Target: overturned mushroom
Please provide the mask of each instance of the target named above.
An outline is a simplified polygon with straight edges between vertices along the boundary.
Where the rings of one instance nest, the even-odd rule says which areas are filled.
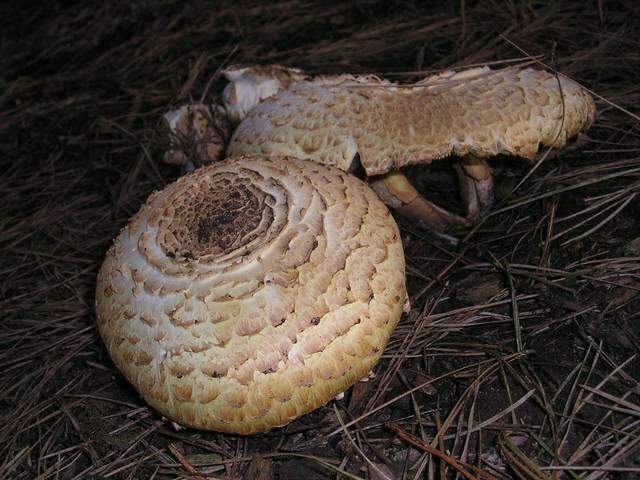
[[[151,196],[116,239],[99,272],[96,297],[97,320],[101,336],[116,365],[151,406],[178,423],[192,427],[245,434],[261,432],[280,426],[324,404],[368,373],[379,358],[402,311],[406,299],[403,251],[397,228],[387,208],[364,182],[337,169],[296,159],[275,157],[237,158],[200,168]]]
[[[412,89],[375,82],[365,86],[360,82],[308,82],[296,83],[252,109],[233,134],[226,156],[253,154],[284,155],[306,159],[352,172],[361,164],[376,191],[387,204],[440,230],[455,226],[469,226],[493,204],[493,186],[491,170],[484,159],[502,153],[533,159],[541,144],[558,148],[590,126],[595,116],[595,105],[590,95],[575,82],[543,71],[511,67],[498,70],[479,68],[456,73],[448,72],[425,79]],[[423,198],[400,171],[403,166],[426,163],[452,155],[461,159],[457,164],[462,193],[467,205],[467,217],[455,215]]]

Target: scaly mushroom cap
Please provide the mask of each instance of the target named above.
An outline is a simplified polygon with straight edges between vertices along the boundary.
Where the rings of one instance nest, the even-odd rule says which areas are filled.
[[[234,132],[226,155],[273,154],[308,159],[348,171],[354,168],[353,162],[357,152],[367,175],[383,174],[410,164],[425,163],[454,154],[459,156],[471,154],[482,158],[502,153],[533,158],[540,144],[563,147],[567,140],[589,127],[595,116],[595,105],[590,95],[575,82],[543,71],[513,67],[497,70],[481,68],[455,73],[449,72],[423,80],[418,87],[408,88],[373,84],[365,87],[359,82],[324,85],[312,82],[296,84],[267,101],[256,106]]]
[[[406,298],[403,251],[397,226],[387,209],[366,184],[342,171],[298,159],[236,158],[196,170],[152,196],[119,235],[108,252],[98,276],[96,299],[97,321],[102,338],[114,362],[150,405],[178,423],[192,427],[244,434],[262,432],[284,424],[320,406],[367,374],[378,360],[400,315]]]
[[[223,158],[228,140],[231,134],[231,126],[223,108],[215,105],[189,104],[168,112],[163,116],[164,126],[169,135],[170,149],[165,153],[164,161],[170,164],[185,165],[190,162],[197,166],[204,165],[218,161]]]

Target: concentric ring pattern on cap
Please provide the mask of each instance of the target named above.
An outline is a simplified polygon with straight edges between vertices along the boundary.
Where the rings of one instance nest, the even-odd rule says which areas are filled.
[[[388,210],[365,183],[337,169],[295,159],[279,157],[236,158],[196,170],[152,196],[118,236],[105,259],[98,278],[96,301],[98,327],[107,349],[119,369],[151,406],[178,423],[198,428],[245,434],[261,432],[280,426],[320,406],[367,374],[378,360],[401,314],[406,297],[403,252],[397,227]]]

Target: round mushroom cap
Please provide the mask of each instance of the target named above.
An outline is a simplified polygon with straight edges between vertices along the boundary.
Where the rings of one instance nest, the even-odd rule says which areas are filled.
[[[231,433],[252,434],[283,425],[324,404],[368,373],[377,362],[401,314],[406,297],[403,251],[398,228],[386,207],[365,183],[337,169],[292,158],[239,157],[200,168],[153,195],[123,229],[108,252],[98,276],[96,302],[98,329],[116,366],[152,407],[182,425]]]

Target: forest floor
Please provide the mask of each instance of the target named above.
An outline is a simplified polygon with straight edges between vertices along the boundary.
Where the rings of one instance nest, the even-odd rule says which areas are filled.
[[[0,478],[28,479],[133,478],[318,479],[341,478],[403,479],[426,478],[640,478],[640,201],[640,8],[635,1],[461,2],[303,1],[182,2],[174,0],[134,2],[31,2],[1,6],[0,62]],[[278,63],[318,73],[373,73],[404,83],[450,68],[527,63],[567,75],[593,92],[599,112],[585,145],[546,159],[542,151],[538,168],[520,158],[502,157],[491,160],[497,179],[498,203],[491,215],[454,245],[398,217],[405,250],[412,311],[403,317],[372,380],[356,384],[344,397],[270,434],[246,437],[191,430],[177,431],[144,403],[113,365],[96,332],[94,302],[96,273],[113,238],[151,193],[180,176],[177,168],[160,163],[165,143],[158,127],[166,109],[196,99],[216,100],[224,84],[218,71],[230,63]],[[425,195],[453,208],[460,203],[454,172],[446,161],[412,171]]]

